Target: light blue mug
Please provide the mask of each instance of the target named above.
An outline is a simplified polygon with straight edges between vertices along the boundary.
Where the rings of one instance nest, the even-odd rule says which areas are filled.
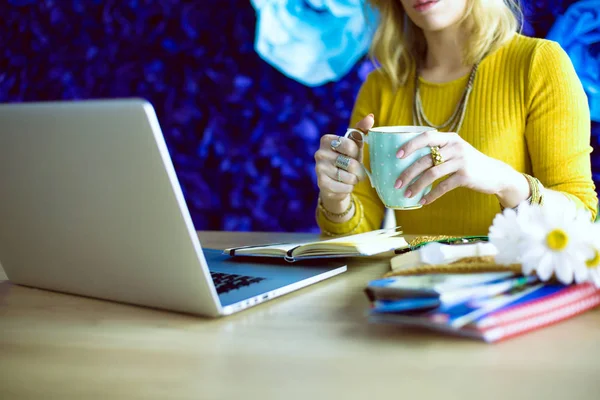
[[[435,131],[435,128],[420,126],[384,126],[371,128],[367,135],[358,129],[349,128],[344,137],[348,137],[352,132],[357,132],[362,136],[364,143],[369,145],[370,171],[361,163],[371,183],[383,203],[387,208],[399,210],[408,210],[421,208],[420,200],[431,190],[431,184],[418,193],[413,193],[412,198],[406,198],[404,194],[408,184],[401,189],[396,189],[394,185],[400,174],[416,161],[422,157],[430,153],[430,147],[425,147],[402,159],[395,158],[399,148],[410,140],[425,132]]]

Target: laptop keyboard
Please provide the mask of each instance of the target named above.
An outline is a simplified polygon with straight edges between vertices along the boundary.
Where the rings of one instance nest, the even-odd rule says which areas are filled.
[[[228,292],[232,290],[251,285],[265,280],[265,278],[225,273],[215,272],[211,272],[211,275],[218,294],[223,294]]]

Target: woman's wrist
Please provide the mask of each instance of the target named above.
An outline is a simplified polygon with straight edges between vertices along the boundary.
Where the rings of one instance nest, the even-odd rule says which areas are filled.
[[[507,176],[505,183],[498,191],[496,195],[500,204],[504,208],[514,208],[527,199],[531,198],[532,194],[530,185],[528,179],[523,174],[518,172],[511,168],[511,172]]]
[[[340,200],[319,196],[319,200],[318,207],[323,215],[330,221],[338,223],[344,222],[350,220],[354,215],[356,210],[356,206],[351,195],[347,195],[346,197]]]
[[[332,213],[338,214],[344,212],[350,206],[351,200],[351,195],[347,195],[341,198],[333,198],[319,194],[319,203],[328,211]]]
[[[329,222],[322,221],[321,226],[321,232],[326,236],[333,236],[333,237],[350,235],[355,233],[361,229],[364,219],[364,209],[359,199],[353,196],[351,198],[351,212],[342,220],[331,221],[323,212],[323,207],[317,207],[316,213],[322,215],[324,219]],[[353,221],[351,225],[348,225],[349,221]],[[319,218],[317,214],[317,219]]]

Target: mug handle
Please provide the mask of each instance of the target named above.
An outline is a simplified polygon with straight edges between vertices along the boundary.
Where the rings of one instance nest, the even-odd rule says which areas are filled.
[[[361,130],[352,128],[348,128],[344,136],[344,138],[348,138],[352,132],[356,132],[360,134],[364,143],[368,144],[368,136],[364,134]],[[371,174],[367,169],[365,165],[361,162],[360,163],[368,178],[372,188],[376,187],[374,185],[374,183]]]

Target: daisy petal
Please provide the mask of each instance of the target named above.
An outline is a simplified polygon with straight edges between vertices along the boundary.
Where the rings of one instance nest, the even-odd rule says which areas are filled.
[[[527,263],[523,262],[522,265],[522,274],[526,276],[530,275],[534,272],[535,268],[535,264]]]
[[[521,257],[524,263],[525,262],[533,264],[538,264],[540,259],[546,254],[548,250],[542,245],[535,243],[531,244],[531,242],[523,242],[520,247],[520,252],[522,255]]]
[[[555,270],[557,279],[563,284],[568,285],[572,283],[573,279],[574,261],[570,259],[570,258],[566,256],[561,254],[560,256],[555,257]]]
[[[517,255],[512,252],[506,251],[500,252],[499,250],[499,252],[495,257],[495,261],[497,264],[506,265],[514,264],[518,263],[518,259]]]
[[[538,277],[543,281],[547,281],[552,277],[554,270],[554,264],[555,262],[553,254],[549,253],[545,253],[539,261],[536,269]]]
[[[585,265],[578,265],[574,270],[575,282],[578,284],[588,281],[588,277],[591,276],[591,270],[589,273]]]

